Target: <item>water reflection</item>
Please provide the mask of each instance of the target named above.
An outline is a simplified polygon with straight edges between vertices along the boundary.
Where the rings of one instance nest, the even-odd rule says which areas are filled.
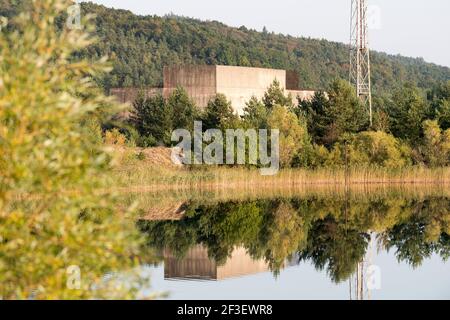
[[[189,248],[185,256],[181,259],[171,253],[169,249],[164,250],[164,278],[170,280],[205,280],[210,281],[221,280],[269,271],[269,265],[262,259],[253,259],[244,247],[235,248],[223,264],[218,264],[217,261],[209,257],[207,248],[202,245],[195,245]]]
[[[318,271],[325,270],[329,278],[335,283],[348,282],[356,297],[362,294],[361,280],[365,271],[364,266],[370,265],[368,258],[371,250],[383,250],[393,253],[399,262],[407,263],[412,268],[419,268],[424,260],[436,254],[445,262],[450,255],[450,198],[445,195],[429,195],[421,197],[409,197],[396,193],[379,196],[362,197],[345,193],[332,196],[311,195],[285,198],[279,197],[273,199],[238,201],[221,201],[214,203],[192,200],[173,205],[171,209],[144,210],[143,217],[138,223],[139,228],[145,233],[150,247],[158,252],[164,261],[164,275],[166,279],[218,280],[270,271],[276,276],[287,266],[311,262]],[[158,211],[161,215],[158,220]]]

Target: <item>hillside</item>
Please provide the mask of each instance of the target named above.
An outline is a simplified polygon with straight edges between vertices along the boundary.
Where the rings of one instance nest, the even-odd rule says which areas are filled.
[[[276,68],[294,70],[299,74],[301,87],[325,89],[332,79],[339,77],[346,79],[348,75],[348,47],[344,44],[307,38],[300,38],[251,30],[244,27],[233,28],[214,21],[203,21],[177,16],[138,16],[129,11],[112,9],[90,3],[82,3],[83,12],[96,15],[95,22],[98,36],[103,40],[79,54],[84,57],[99,57],[103,55],[109,55],[114,62],[114,71],[100,82],[106,88],[121,86],[157,86],[162,84],[162,69],[164,65],[179,64],[219,64]],[[373,86],[376,94],[389,92],[403,82],[410,82],[425,90],[432,87],[435,83],[450,80],[450,69],[426,62],[420,58],[410,58],[373,52],[372,57]]]

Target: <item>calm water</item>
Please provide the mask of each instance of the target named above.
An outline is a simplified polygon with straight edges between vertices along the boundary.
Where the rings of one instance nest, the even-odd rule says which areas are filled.
[[[450,197],[442,192],[396,192],[385,190],[381,192],[367,192],[309,193],[242,198],[208,196],[171,198],[151,201],[142,207],[142,218],[137,225],[147,238],[148,250],[153,256],[146,269],[151,275],[151,291],[167,292],[172,299],[431,299],[450,299],[450,264],[447,259],[450,253]]]

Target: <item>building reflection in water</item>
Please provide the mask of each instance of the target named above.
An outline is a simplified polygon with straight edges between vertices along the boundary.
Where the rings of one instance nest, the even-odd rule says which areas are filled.
[[[228,258],[225,264],[219,265],[214,259],[209,258],[207,248],[200,244],[190,248],[183,259],[176,258],[168,249],[164,250],[164,276],[166,280],[184,280],[207,281],[217,281],[261,273],[270,271],[268,263],[263,259],[256,260],[250,257],[245,248],[236,248]],[[287,261],[284,267],[295,265],[295,258],[291,261]]]

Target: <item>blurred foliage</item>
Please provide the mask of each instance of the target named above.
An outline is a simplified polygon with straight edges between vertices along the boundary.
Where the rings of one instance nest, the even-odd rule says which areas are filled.
[[[31,1],[32,7],[13,19],[8,30],[0,32],[0,296],[5,299],[135,298],[142,283],[135,271],[138,262],[137,255],[141,241],[129,218],[130,211],[115,212],[115,196],[98,192],[108,186],[107,172],[110,167],[110,157],[99,142],[98,125],[85,119],[106,105],[112,111],[118,107],[101,94],[92,80],[93,76],[108,70],[104,60],[92,62],[69,59],[73,53],[94,44],[94,40],[84,31],[65,28],[56,31],[55,21],[71,2],[60,0]],[[68,286],[70,279],[69,266],[78,266],[81,273],[80,289]],[[88,27],[88,20],[82,19],[81,24]],[[113,275],[106,280],[105,274]]]

